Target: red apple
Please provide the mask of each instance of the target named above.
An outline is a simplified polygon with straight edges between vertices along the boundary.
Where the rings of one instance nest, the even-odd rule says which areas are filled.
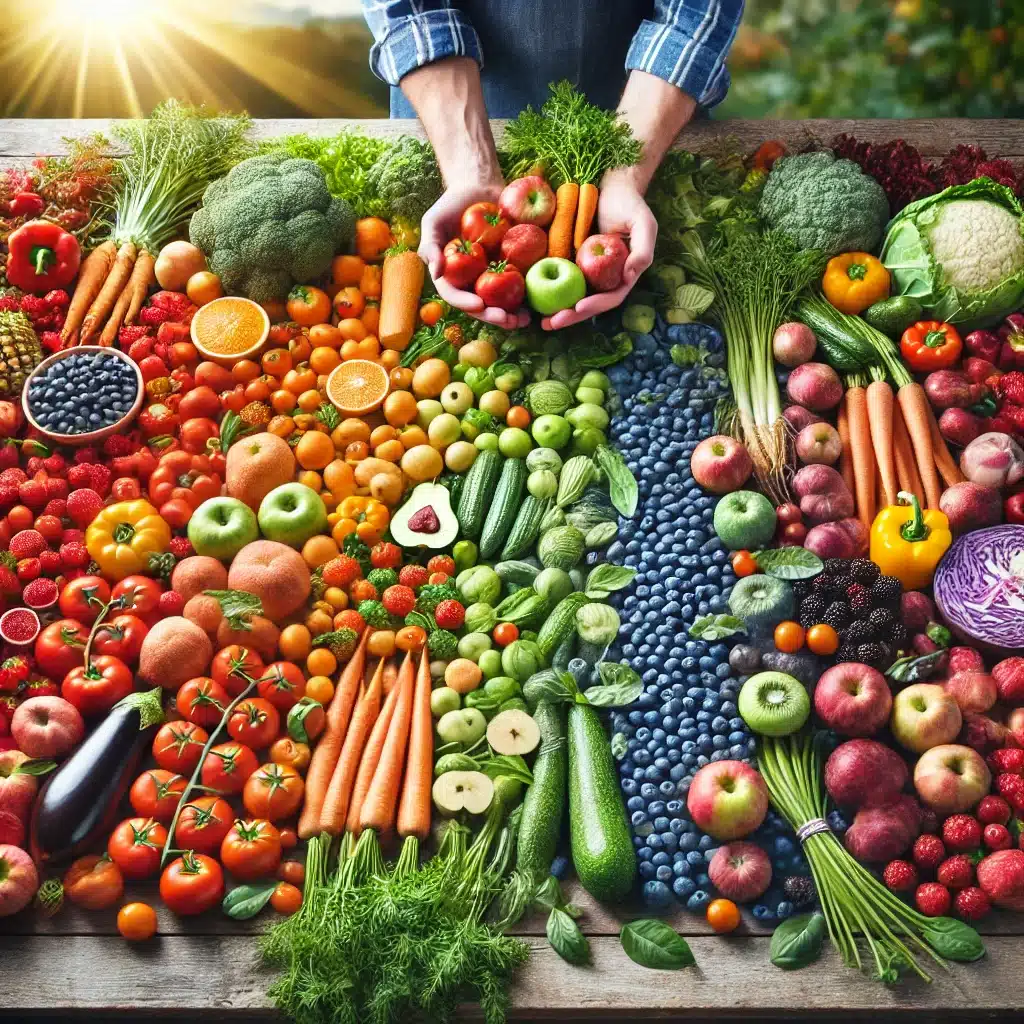
[[[955,700],[940,685],[921,683],[909,686],[899,692],[893,700],[890,726],[893,736],[903,747],[916,753],[923,753],[930,748],[950,743],[960,731],[962,723],[962,714]]]
[[[889,716],[892,705],[892,697],[886,681],[880,672],[865,664],[854,662],[845,662],[832,667],[820,677],[814,693],[814,707],[819,718],[827,725],[843,736],[862,737],[871,736],[884,726]]]
[[[714,854],[708,868],[708,872],[711,882],[723,897],[738,902],[747,902],[761,896],[770,885],[772,876],[771,861],[766,852],[756,844],[747,842],[735,842],[719,847]]]
[[[555,196],[549,184],[540,175],[529,175],[514,180],[503,188],[498,201],[499,208],[503,214],[516,224],[525,223],[533,224],[543,228],[550,224],[553,218],[555,209]]]
[[[886,805],[896,800],[908,780],[909,774],[906,763],[896,751],[882,743],[868,739],[853,739],[839,745],[827,759],[824,769],[825,787],[836,804],[849,809]]]
[[[7,916],[18,912],[30,903],[39,885],[38,873],[30,855],[23,850],[13,846],[0,844],[0,917]]]
[[[767,812],[769,799],[766,785],[758,771],[741,761],[724,760],[707,764],[697,772],[691,782],[687,797],[687,807],[694,822],[702,831],[721,841],[728,841],[745,837],[759,827]]]
[[[726,494],[740,489],[749,477],[753,469],[751,457],[743,444],[734,438],[726,435],[715,435],[699,442],[691,458],[691,471],[695,480],[700,486],[714,494]]]
[[[982,756],[970,747],[955,744],[944,744],[930,748],[920,756],[914,770],[914,784],[921,801],[940,815],[949,815],[968,811],[988,792],[991,782],[991,773]]]
[[[501,257],[525,274],[532,265],[547,255],[548,241],[546,232],[536,224],[522,223],[514,226],[505,234],[501,244]]]
[[[985,712],[995,704],[997,699],[997,689],[995,681],[990,674],[982,670],[965,670],[954,673],[942,684],[945,691],[953,697],[962,712]]]
[[[1015,708],[1008,715],[1006,724],[1017,745],[1024,746],[1024,708]]]
[[[21,765],[31,760],[27,754],[15,749],[0,752],[0,812],[8,811],[23,821],[27,821],[38,787],[36,775],[26,771],[18,771]]]
[[[26,831],[26,826],[24,821],[9,811],[0,810],[0,844],[6,844],[23,848]]]
[[[607,234],[590,235],[577,251],[576,262],[583,273],[588,285],[593,291],[602,292],[610,291],[618,287],[622,282],[623,269],[630,252],[621,235]]]
[[[82,740],[85,731],[84,720],[76,707],[62,698],[55,696],[32,697],[17,708],[11,721],[11,732],[20,749],[33,758],[57,758],[65,756]]]
[[[1024,850],[1004,850],[992,854],[981,861],[976,867],[978,883],[996,906],[1018,912],[1024,911]]]

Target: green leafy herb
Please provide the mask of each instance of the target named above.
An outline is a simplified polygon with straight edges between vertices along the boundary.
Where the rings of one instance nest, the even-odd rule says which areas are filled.
[[[688,633],[692,637],[709,641],[719,640],[740,633],[746,633],[747,629],[742,619],[728,614],[705,615],[697,619],[689,628]]]
[[[696,961],[686,941],[664,922],[652,918],[628,922],[620,931],[620,939],[624,952],[638,965],[655,970],[676,970],[694,965]]]
[[[600,707],[612,707],[628,705],[637,699],[643,691],[643,684],[638,674],[628,664],[602,661],[598,666],[598,671],[602,681],[601,685],[588,688],[583,695],[587,703]]]
[[[817,960],[820,955],[827,930],[825,918],[819,913],[794,916],[780,923],[773,933],[770,946],[770,959],[774,965],[787,970],[793,970],[802,968]]]
[[[985,947],[977,931],[965,923],[948,917],[934,918],[929,925],[924,928],[924,937],[939,955],[956,962],[972,962],[981,959],[985,954]]]
[[[617,523],[610,521],[604,521],[593,526],[585,533],[585,547],[589,550],[599,549],[609,544],[618,535],[618,528]]]
[[[758,566],[766,575],[785,580],[800,580],[812,578],[823,570],[823,562],[817,555],[805,548],[797,546],[789,546],[781,548],[762,550],[754,553],[754,557]]]
[[[612,592],[622,590],[632,582],[636,575],[636,570],[628,567],[602,563],[594,568],[587,577],[586,584],[586,596],[594,600],[603,600]]]
[[[557,703],[573,703],[579,693],[574,677],[569,672],[562,672],[555,669],[544,669],[530,677],[523,686],[524,699],[532,708],[541,701],[549,701]]]
[[[628,518],[635,513],[638,502],[638,488],[637,483],[625,460],[617,450],[603,444],[596,449],[594,459],[607,478],[609,485],[609,495],[614,506],[621,515]]]
[[[532,773],[523,758],[518,755],[493,755],[481,765],[480,770],[493,780],[501,776],[513,778],[528,786],[532,784],[533,780]]]
[[[590,943],[575,921],[565,910],[555,907],[550,910],[545,931],[551,945],[561,958],[574,965],[583,965],[590,962]]]
[[[56,762],[47,760],[37,759],[29,759],[15,766],[11,774],[16,775],[20,774],[38,777],[45,775],[52,771],[56,768]]]
[[[255,616],[261,616],[263,612],[262,602],[258,596],[239,590],[208,590],[203,593],[214,598],[220,603],[221,610],[230,627],[235,630],[251,630],[251,619]]]
[[[310,714],[323,714],[323,705],[309,697],[303,697],[289,710],[286,721],[288,734],[295,742],[300,743],[312,744],[312,740],[306,728],[306,720]]]
[[[343,553],[352,557],[360,563],[364,576],[372,570],[372,564],[370,560],[370,550],[367,544],[354,532],[345,536],[342,545]]]
[[[226,894],[222,902],[222,909],[229,916],[236,920],[247,920],[257,915],[269,901],[278,883],[275,880],[253,884],[239,885]]]
[[[919,656],[915,654],[898,659],[885,672],[886,677],[897,683],[904,684],[909,684],[923,681],[929,678],[938,670],[944,651],[938,650],[927,654]]]

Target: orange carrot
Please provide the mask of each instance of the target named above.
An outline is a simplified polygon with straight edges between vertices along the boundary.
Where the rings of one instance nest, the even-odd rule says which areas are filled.
[[[925,504],[928,509],[938,509],[941,490],[935,462],[930,425],[928,416],[929,402],[923,387],[914,381],[900,388],[897,396],[901,409],[924,490]]]
[[[857,386],[848,388],[846,394],[851,456],[853,466],[857,517],[869,530],[874,517],[874,463],[867,409],[866,388]]]
[[[380,304],[380,318],[378,336],[382,348],[403,351],[407,348],[416,328],[421,294],[425,276],[425,265],[416,252],[409,250],[385,257],[382,274]]]
[[[129,283],[128,288],[131,293],[131,298],[125,318],[125,323],[133,324],[148,294],[149,289],[155,281],[155,259],[148,251],[143,250],[138,255]]]
[[[850,436],[846,395],[844,394],[837,415],[837,429],[841,442],[841,450],[838,468],[852,496],[854,492],[854,477],[852,459],[850,448]]]
[[[115,245],[111,240],[103,243],[93,250],[81,265],[78,280],[61,333],[61,338],[65,345],[75,336],[87,311],[99,292],[108,275],[117,252]]]
[[[554,218],[549,228],[548,241],[548,256],[572,259],[573,253],[572,246],[577,207],[581,187],[574,183],[567,182],[560,185],[556,193],[556,205]]]
[[[367,738],[379,713],[382,696],[382,682],[386,660],[381,658],[369,685],[362,686],[346,732],[343,746],[328,787],[320,816],[319,830],[338,836],[344,829],[353,785]]]
[[[885,381],[872,381],[866,389],[866,404],[868,420],[875,458],[881,479],[886,505],[896,504],[897,486],[893,449],[892,418],[894,397],[891,386]]]
[[[928,410],[929,424],[933,448],[934,462],[947,488],[956,483],[962,482],[966,479],[949,452],[945,439],[941,435],[934,413],[929,403]]]
[[[388,734],[402,688],[402,685],[396,685],[386,699],[364,748],[352,790],[346,822],[346,830],[354,836],[358,836],[361,831],[360,822],[363,804],[374,778]],[[411,682],[414,675],[411,660],[407,659],[409,667],[408,674]]]
[[[433,733],[430,703],[431,681],[428,650],[424,648],[420,660],[415,689],[405,774],[398,811],[397,832],[402,837],[414,836],[422,841],[430,833],[433,748]]]
[[[132,296],[132,288],[130,280],[118,298],[108,318],[98,341],[99,345],[110,348],[114,343],[125,318]]]
[[[894,428],[894,455],[900,489],[914,494],[919,500],[923,499],[923,491],[917,469],[910,441],[900,408],[897,404],[894,408],[893,424]]]
[[[384,671],[383,682],[383,693],[384,697],[389,696],[397,681],[398,677],[398,667],[393,661],[389,661]]]
[[[574,249],[578,251],[590,233],[597,209],[599,194],[598,187],[591,183],[585,183],[580,186],[573,240]]]
[[[302,838],[310,838],[319,833],[319,824],[326,794],[342,749],[354,702],[362,681],[366,650],[370,632],[367,628],[363,633],[360,643],[339,677],[335,693],[328,707],[325,728],[314,750],[306,778],[304,805],[297,830]]]
[[[126,242],[121,245],[108,275],[86,314],[81,326],[80,337],[83,342],[87,342],[94,332],[105,322],[131,275],[136,259],[136,246],[130,242]]]

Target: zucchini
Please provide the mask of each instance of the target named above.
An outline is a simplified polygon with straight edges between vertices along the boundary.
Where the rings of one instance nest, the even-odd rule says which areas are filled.
[[[575,635],[575,618],[577,610],[591,600],[583,592],[575,591],[564,598],[555,606],[540,629],[537,641],[546,663],[550,663],[555,651],[569,635]]]
[[[540,499],[528,494],[518,509],[511,529],[506,539],[501,555],[502,560],[516,559],[531,549],[539,533],[541,523],[552,503],[551,499]]]
[[[513,526],[520,506],[527,477],[527,472],[524,459],[506,459],[503,466],[484,524],[479,543],[480,558],[488,559],[497,554]]]
[[[602,901],[618,901],[629,893],[635,881],[636,861],[628,822],[610,746],[597,710],[591,705],[571,704],[568,713],[568,764],[571,855],[579,880],[588,893]]]
[[[462,537],[475,540],[480,536],[489,502],[500,474],[503,458],[497,451],[481,451],[465,476],[456,514]]]
[[[530,563],[519,560],[506,560],[495,564],[494,569],[504,585],[515,584],[522,586],[531,586],[541,570]]]
[[[533,780],[524,799],[517,848],[517,870],[541,877],[550,871],[561,830],[564,811],[567,768],[567,756],[564,706],[541,700],[532,715],[540,731],[540,745],[533,767]]]
[[[576,645],[576,637],[575,632],[572,632],[560,643],[552,656],[551,663],[551,667],[559,671],[567,671],[569,662],[573,658]]]

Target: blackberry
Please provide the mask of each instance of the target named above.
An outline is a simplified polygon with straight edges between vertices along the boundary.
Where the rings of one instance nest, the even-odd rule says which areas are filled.
[[[875,642],[868,643],[859,645],[856,649],[856,660],[869,665],[873,665],[883,660],[886,656],[886,648],[884,644]]]
[[[837,600],[829,604],[822,618],[822,622],[831,626],[838,631],[840,630],[851,622],[850,609],[846,602],[841,600]]]
[[[787,898],[797,908],[807,907],[817,900],[817,893],[813,880],[809,876],[795,875],[784,879],[782,885],[783,891]]]
[[[893,650],[898,650],[903,649],[907,646],[909,637],[906,627],[901,623],[896,623],[893,627],[887,640]]]
[[[875,637],[880,640],[887,640],[897,621],[894,612],[888,608],[877,608],[868,615],[867,620]]]
[[[858,660],[857,655],[857,647],[853,645],[841,644],[836,652],[835,657],[837,663],[853,662]]]
[[[882,575],[871,586],[871,595],[873,603],[876,607],[887,606],[895,606],[900,600],[902,593],[902,585],[897,578]]]
[[[839,595],[846,596],[847,592],[854,582],[853,578],[847,573],[845,573],[834,578],[834,586],[836,591]]]
[[[828,605],[826,599],[818,595],[812,595],[804,600],[800,605],[799,618],[800,623],[805,629],[822,621],[822,617]]]
[[[869,592],[867,587],[860,583],[852,582],[845,590],[845,595],[848,602],[858,595],[868,595]]]
[[[824,567],[823,571],[827,576],[834,577],[842,574],[847,571],[848,559],[831,558],[824,561]]]
[[[872,608],[872,603],[870,593],[865,589],[861,587],[861,591],[855,593],[849,600],[850,609],[855,619],[863,619],[867,617]],[[859,584],[853,584],[854,588],[860,586]]]
[[[873,630],[868,622],[860,620],[852,622],[842,633],[842,645],[855,647],[861,644],[870,642],[873,638]]]
[[[851,561],[850,566],[850,573],[857,582],[870,585],[876,581],[880,574],[880,570],[877,564],[866,558],[858,558]]]
[[[810,585],[808,580],[800,580],[792,583],[792,589],[795,601],[799,604],[810,594]]]
[[[811,592],[816,595],[829,596],[834,592],[834,583],[832,578],[823,572],[813,579],[811,586]]]

